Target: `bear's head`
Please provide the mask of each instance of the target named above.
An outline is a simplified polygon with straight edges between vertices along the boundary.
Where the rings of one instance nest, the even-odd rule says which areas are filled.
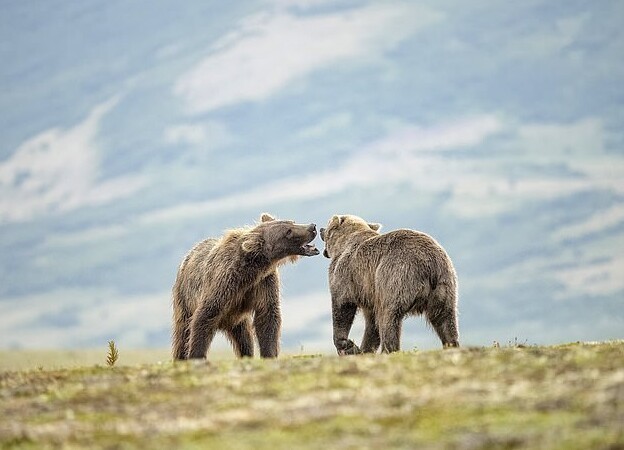
[[[262,254],[271,261],[278,261],[285,258],[295,259],[299,256],[314,256],[319,254],[319,250],[311,243],[315,238],[317,234],[315,223],[307,224],[297,224],[290,220],[278,220],[266,213],[261,215],[260,223],[248,231],[242,238],[241,247],[244,252],[249,253]]]
[[[323,255],[328,258],[334,258],[340,255],[349,243],[354,239],[358,239],[359,237],[366,238],[378,233],[381,227],[379,223],[369,223],[357,216],[351,215],[334,215],[329,221],[327,227],[320,229],[320,235],[325,244]]]

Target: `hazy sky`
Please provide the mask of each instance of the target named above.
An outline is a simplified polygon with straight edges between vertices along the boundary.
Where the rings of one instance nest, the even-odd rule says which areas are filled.
[[[168,346],[171,316],[170,291],[179,263],[194,242],[255,221],[264,210],[285,219],[323,224],[335,213],[352,213],[384,225],[383,229],[416,228],[435,236],[453,258],[460,278],[460,341],[476,346],[512,340],[541,343],[624,338],[624,3],[620,1],[393,1],[377,2],[312,0],[72,2],[35,0],[3,4],[0,28],[0,347],[93,347],[114,338],[120,347]],[[283,268],[284,347],[313,352],[332,348],[326,259],[320,256]],[[406,320],[403,349],[438,347],[437,339],[419,317]],[[359,342],[363,324],[358,320],[354,334]]]

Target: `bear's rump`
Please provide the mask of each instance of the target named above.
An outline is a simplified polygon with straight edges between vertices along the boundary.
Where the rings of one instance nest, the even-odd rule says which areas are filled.
[[[407,312],[408,310],[420,314],[426,308],[427,300],[434,292],[438,286],[439,274],[431,265],[412,259],[406,260],[388,259],[380,263],[375,272],[374,291],[378,302],[394,304]]]

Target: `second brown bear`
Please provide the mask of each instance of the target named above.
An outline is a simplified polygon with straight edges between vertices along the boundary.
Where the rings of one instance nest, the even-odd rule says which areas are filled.
[[[321,228],[320,235],[325,244],[324,255],[331,259],[329,270],[329,281],[332,303],[333,339],[339,355],[376,352],[381,344],[382,352],[392,352],[400,350],[402,321],[406,315],[424,315],[438,335],[444,347],[459,347],[457,312],[457,277],[452,262],[443,248],[430,236],[421,232],[405,229],[379,234],[380,225],[368,223],[359,217],[350,215],[335,215],[330,220],[326,228]],[[363,311],[365,319],[365,329],[361,349],[348,337],[356,313],[359,308]]]

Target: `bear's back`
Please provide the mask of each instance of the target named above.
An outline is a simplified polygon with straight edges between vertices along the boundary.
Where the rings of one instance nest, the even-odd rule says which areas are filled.
[[[438,285],[443,284],[454,290],[456,285],[456,277],[455,270],[449,257],[440,244],[433,238],[425,233],[407,229],[393,231],[368,239],[358,253],[373,256],[364,266],[368,266],[368,275],[364,278],[360,278],[361,285],[368,293],[393,292],[398,285],[401,289],[409,291],[409,286],[427,286],[426,290],[417,292],[419,296],[429,295]],[[371,247],[368,252],[365,247]]]
[[[380,264],[407,267],[415,265],[437,266],[437,271],[444,270],[454,271],[449,257],[441,245],[431,236],[423,232],[407,229],[399,229],[370,238],[362,243],[357,253],[371,260],[376,267]]]

